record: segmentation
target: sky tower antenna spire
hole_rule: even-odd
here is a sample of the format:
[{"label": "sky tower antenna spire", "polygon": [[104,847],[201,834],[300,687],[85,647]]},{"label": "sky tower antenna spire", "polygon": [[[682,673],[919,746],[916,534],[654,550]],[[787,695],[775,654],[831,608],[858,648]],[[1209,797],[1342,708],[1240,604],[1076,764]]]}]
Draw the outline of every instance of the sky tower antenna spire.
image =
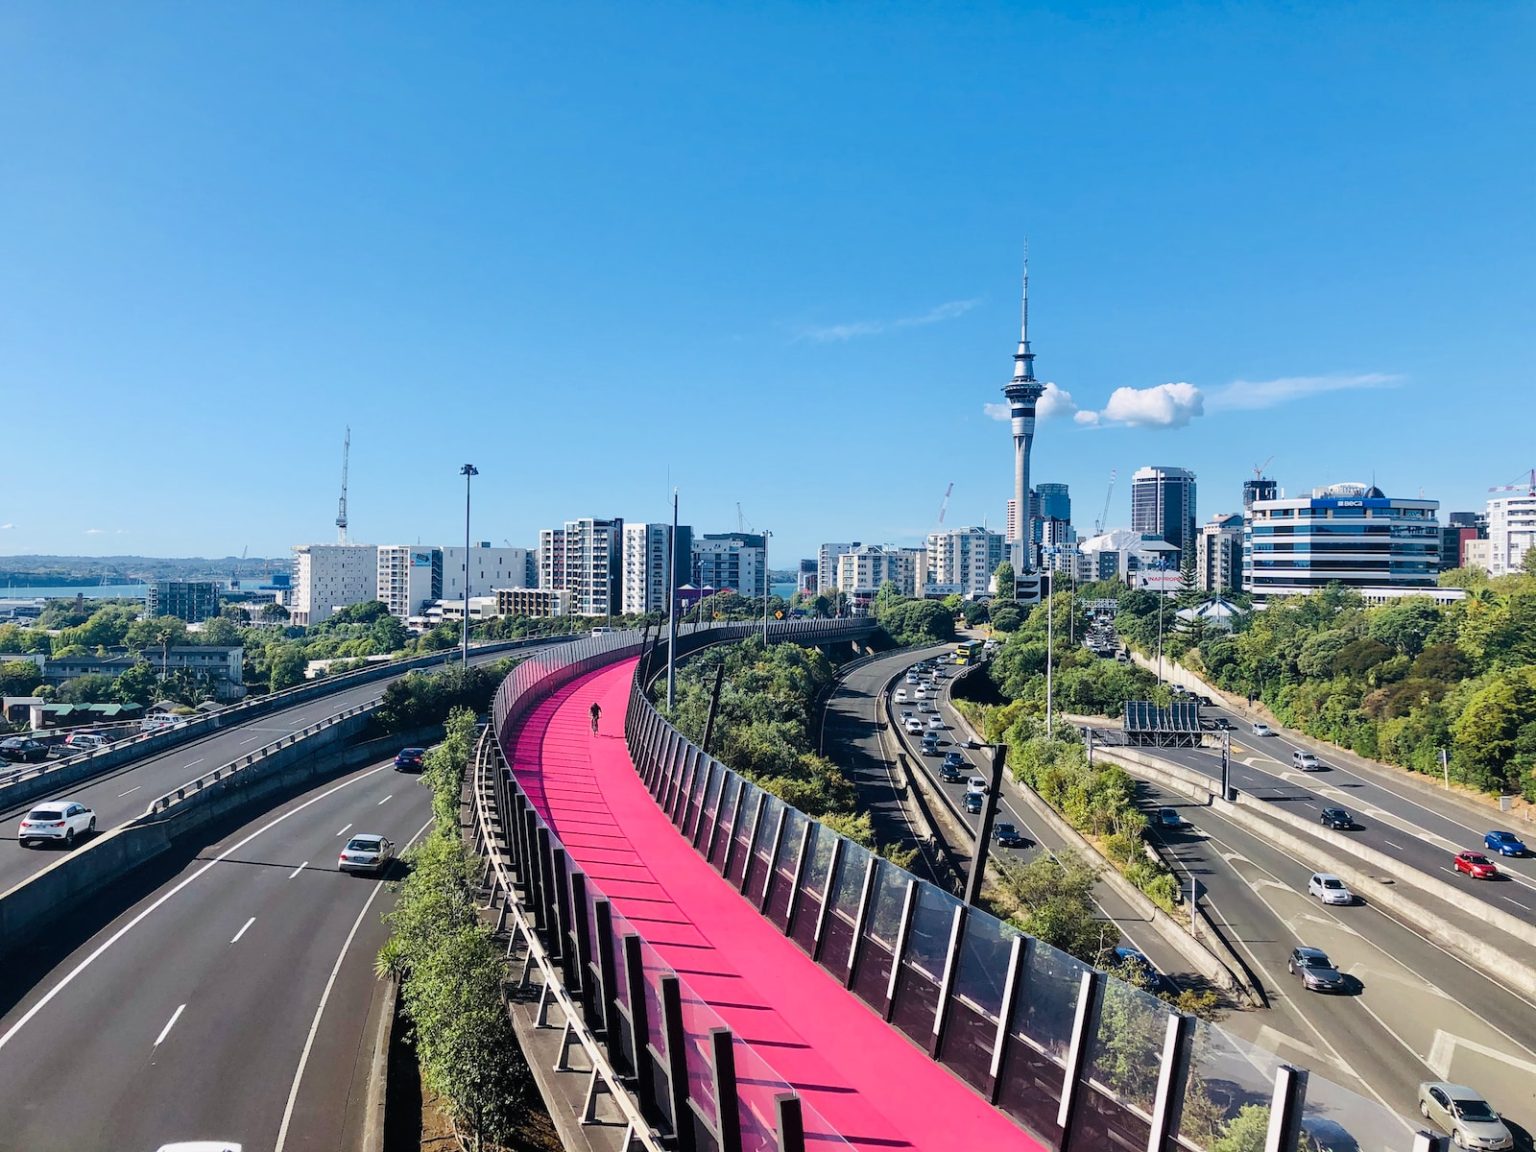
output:
[{"label": "sky tower antenna spire", "polygon": [[350,427],[347,426],[344,439],[343,462],[340,496],[338,506],[338,513],[335,523],[338,529],[338,544],[347,544],[347,532],[348,524],[347,501],[349,459],[350,443]]}]

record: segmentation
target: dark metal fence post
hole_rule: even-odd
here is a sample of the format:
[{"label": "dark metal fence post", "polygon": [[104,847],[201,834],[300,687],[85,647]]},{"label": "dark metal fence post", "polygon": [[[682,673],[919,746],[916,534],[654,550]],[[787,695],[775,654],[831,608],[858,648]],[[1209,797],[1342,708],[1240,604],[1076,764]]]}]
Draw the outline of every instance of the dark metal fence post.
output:
[{"label": "dark metal fence post", "polygon": [[587,914],[588,903],[585,874],[577,868],[571,871],[569,878],[573,928],[575,937],[576,968],[579,975],[579,982],[575,989],[579,994],[585,1017],[588,1021],[592,1020],[596,1010],[592,995],[592,949],[591,928]]},{"label": "dark metal fence post", "polygon": [[800,1098],[795,1093],[785,1093],[775,1096],[777,1139],[777,1152],[806,1152],[806,1143],[804,1134],[802,1110]]},{"label": "dark metal fence post", "polygon": [[[784,931],[786,935],[791,935],[801,898],[801,891],[807,868],[810,849],[810,839],[815,826],[814,821],[806,820],[802,829],[797,848],[796,863],[792,876],[789,896],[785,917]],[[835,860],[829,870],[825,892],[830,895],[832,874],[835,870]],[[834,842],[834,850],[842,841],[838,837]],[[827,902],[824,894],[823,911]]]},{"label": "dark metal fence post", "polygon": [[710,1030],[711,1057],[714,1095],[717,1115],[718,1152],[742,1152],[742,1135],[732,1032],[727,1027],[717,1027]]},{"label": "dark metal fence post", "polygon": [[839,874],[843,863],[845,842],[844,837],[838,836],[834,840],[824,884],[821,903],[814,932],[811,952],[812,960],[819,963],[825,934],[825,930],[830,914],[834,894],[840,881]]},{"label": "dark metal fence post", "polygon": [[724,674],[724,661],[717,666],[707,717],[702,747],[706,755],[710,752],[712,745],[712,740],[716,715]]},{"label": "dark metal fence post", "polygon": [[852,988],[863,949],[863,939],[871,912],[871,907],[877,867],[879,858],[875,853],[870,852],[866,861],[866,868],[850,946],[847,972],[844,979],[845,987]]},{"label": "dark metal fence post", "polygon": [[884,1019],[888,1022],[892,1021],[902,968],[902,962],[909,936],[917,898],[917,880],[908,879],[892,959],[892,965],[887,988],[887,994],[883,1014]]},{"label": "dark metal fence post", "polygon": [[954,992],[954,984],[967,923],[968,905],[958,905],[954,908],[948,947],[939,988],[930,1042],[930,1056],[938,1059],[941,1053]]},{"label": "dark metal fence post", "polygon": [[1006,745],[993,745],[991,751],[991,770],[988,791],[985,800],[974,854],[965,892],[965,903],[973,907],[977,904],[984,879],[996,810],[999,803],[1007,750]]},{"label": "dark metal fence post", "polygon": [[782,847],[783,835],[790,809],[788,805],[781,805],[768,854],[768,864],[758,902],[760,914],[766,910],[777,867],[778,857]]},{"label": "dark metal fence post", "polygon": [[[627,1053],[637,1084],[637,1094],[648,1117],[656,1114],[654,1070],[649,1050],[651,1037],[651,1025],[645,993],[645,978],[640,936],[627,932],[622,939],[632,1035],[631,1051]],[[606,913],[607,900],[600,903]]]},{"label": "dark metal fence post", "polygon": [[552,847],[551,860],[551,871],[553,879],[555,917],[554,918],[555,933],[559,941],[559,956],[564,984],[568,990],[579,988],[575,959],[572,946],[573,929],[571,922],[570,896],[567,869],[567,854],[563,847]]},{"label": "dark metal fence post", "polygon": [[[728,876],[734,853],[736,841],[735,830],[741,819],[741,810],[747,784],[746,778],[738,778],[731,814],[729,827],[725,829],[726,845],[724,856],[718,871],[722,877]],[[718,826],[712,836],[712,840],[718,837],[720,830]]]},{"label": "dark metal fence post", "polygon": [[538,908],[538,925],[545,938],[545,945],[552,959],[559,960],[562,950],[559,928],[558,900],[554,880],[554,865],[551,836],[547,826],[542,825],[536,830],[539,862],[539,889],[541,898]]},{"label": "dark metal fence post", "polygon": [[1057,1120],[1063,1133],[1062,1148],[1071,1146],[1073,1122],[1081,1106],[1081,1095],[1089,1090],[1083,1075],[1086,1065],[1092,1030],[1096,1022],[1106,976],[1095,970],[1082,972],[1072,1035],[1068,1052]]},{"label": "dark metal fence post", "polygon": [[768,793],[759,791],[753,815],[750,835],[746,847],[746,857],[743,867],[743,874],[739,886],[739,891],[745,894],[749,880],[753,860],[760,835],[762,819],[766,805]]},{"label": "dark metal fence post", "polygon": [[659,977],[659,984],[669,1083],[669,1097],[674,1123],[674,1134],[680,1152],[695,1152],[696,1142],[689,1103],[689,1088],[686,1045],[687,1039],[682,1016],[680,981],[675,974],[667,973]]}]

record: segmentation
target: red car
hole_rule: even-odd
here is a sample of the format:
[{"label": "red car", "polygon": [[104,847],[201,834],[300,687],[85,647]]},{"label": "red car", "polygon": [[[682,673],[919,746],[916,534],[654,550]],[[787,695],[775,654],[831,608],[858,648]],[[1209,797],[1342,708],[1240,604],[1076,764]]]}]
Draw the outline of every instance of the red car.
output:
[{"label": "red car", "polygon": [[1455,869],[1459,872],[1464,872],[1476,879],[1491,879],[1498,876],[1498,867],[1483,854],[1475,851],[1464,851],[1457,854],[1454,861]]}]

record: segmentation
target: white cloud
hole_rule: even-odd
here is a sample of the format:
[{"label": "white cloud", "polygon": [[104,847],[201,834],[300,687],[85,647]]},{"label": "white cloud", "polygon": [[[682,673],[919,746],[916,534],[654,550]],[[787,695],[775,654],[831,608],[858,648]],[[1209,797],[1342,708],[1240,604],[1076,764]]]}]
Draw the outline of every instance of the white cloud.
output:
[{"label": "white cloud", "polygon": [[[1037,419],[1046,420],[1077,413],[1077,408],[1071,393],[1058,387],[1054,382],[1047,382],[1044,386],[1044,390],[1036,406]],[[997,402],[984,404],[984,412],[987,417],[1002,422],[1008,422],[1011,418],[1011,409],[1007,402]]]},{"label": "white cloud", "polygon": [[826,326],[803,327],[797,334],[797,338],[821,343],[845,341],[861,337],[877,335],[890,331],[930,325],[959,317],[976,307],[980,300],[972,299],[942,303],[919,315],[886,320],[858,321]]},{"label": "white cloud", "polygon": [[1397,387],[1402,377],[1378,373],[1350,375],[1289,377],[1263,381],[1239,380],[1211,392],[1208,398],[1211,410],[1255,410],[1266,409],[1295,400],[1338,391]]},{"label": "white cloud", "polygon": [[1114,390],[1102,412],[1078,411],[1073,419],[1080,425],[1121,425],[1134,427],[1173,428],[1186,426],[1193,418],[1203,414],[1204,397],[1200,390],[1188,382],[1170,382],[1142,389],[1123,387]]},{"label": "white cloud", "polygon": [[89,528],[85,530],[84,534],[91,535],[105,534],[106,530],[98,528]]},{"label": "white cloud", "polygon": [[17,528],[14,523],[6,522],[8,523],[0,524],[0,530],[11,530]]}]

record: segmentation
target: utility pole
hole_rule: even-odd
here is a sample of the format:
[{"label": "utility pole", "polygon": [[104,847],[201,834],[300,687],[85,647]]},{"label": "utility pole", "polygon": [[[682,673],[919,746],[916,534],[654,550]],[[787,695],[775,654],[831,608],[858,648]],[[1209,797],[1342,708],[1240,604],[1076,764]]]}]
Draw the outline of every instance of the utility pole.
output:
[{"label": "utility pole", "polygon": [[763,586],[764,594],[763,617],[763,643],[766,651],[768,644],[769,612],[769,578],[767,542],[772,535],[771,531],[765,529],[763,535],[764,542],[763,549]]},{"label": "utility pole", "polygon": [[462,667],[467,668],[469,644],[470,559],[470,489],[472,476],[478,475],[478,470],[473,464],[465,463],[460,470],[460,474],[464,476],[466,481],[465,526],[465,546],[462,641]]},{"label": "utility pole", "polygon": [[976,848],[966,886],[965,903],[974,907],[979,899],[989,851],[995,812],[999,799],[1007,750],[1006,745],[992,745],[989,749],[991,753],[991,777],[983,807]]},{"label": "utility pole", "polygon": [[[1048,592],[1047,599],[1047,623],[1048,627],[1046,680],[1047,696],[1046,735],[1047,739],[1053,739],[1053,595]],[[1048,587],[1053,594],[1054,572],[1053,571],[1051,583]]]}]

